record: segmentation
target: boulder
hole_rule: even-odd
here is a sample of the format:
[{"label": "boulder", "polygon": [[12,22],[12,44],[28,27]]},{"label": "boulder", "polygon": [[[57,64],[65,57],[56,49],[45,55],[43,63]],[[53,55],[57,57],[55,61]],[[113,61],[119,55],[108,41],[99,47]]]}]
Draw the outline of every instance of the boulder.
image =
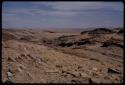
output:
[{"label": "boulder", "polygon": [[12,77],[13,75],[11,72],[7,72],[7,75],[8,77]]}]

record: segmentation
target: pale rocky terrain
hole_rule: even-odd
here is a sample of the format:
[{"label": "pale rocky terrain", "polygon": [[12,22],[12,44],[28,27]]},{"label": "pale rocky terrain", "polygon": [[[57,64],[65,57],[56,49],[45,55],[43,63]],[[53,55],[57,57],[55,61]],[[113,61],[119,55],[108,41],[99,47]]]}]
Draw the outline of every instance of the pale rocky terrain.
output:
[{"label": "pale rocky terrain", "polygon": [[91,31],[77,32],[60,32],[56,31],[25,29],[26,30],[20,29],[2,29],[2,82],[9,83],[84,83],[88,84],[93,83],[122,83],[123,81],[123,37],[123,29],[114,29],[110,30],[103,28],[101,29],[96,29]]}]

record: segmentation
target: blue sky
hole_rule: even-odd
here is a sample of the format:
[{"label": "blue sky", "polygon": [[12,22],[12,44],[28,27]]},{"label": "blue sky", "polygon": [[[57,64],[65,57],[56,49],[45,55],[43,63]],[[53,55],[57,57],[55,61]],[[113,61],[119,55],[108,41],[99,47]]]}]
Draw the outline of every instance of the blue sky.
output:
[{"label": "blue sky", "polygon": [[80,28],[97,27],[123,27],[123,3],[121,2],[75,2],[71,1],[73,2],[3,2],[2,7],[2,27],[5,28]]}]

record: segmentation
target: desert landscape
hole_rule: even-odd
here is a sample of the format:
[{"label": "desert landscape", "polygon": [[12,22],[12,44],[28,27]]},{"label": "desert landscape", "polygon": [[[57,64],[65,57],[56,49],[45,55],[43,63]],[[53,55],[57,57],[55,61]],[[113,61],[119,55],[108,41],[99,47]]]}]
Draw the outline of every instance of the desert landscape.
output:
[{"label": "desert landscape", "polygon": [[115,2],[111,1],[110,2],[102,1],[53,1],[36,1],[38,2],[32,1],[18,1],[20,2],[15,1],[9,2],[11,1],[3,1],[2,6],[2,25],[1,29],[2,33],[1,32],[2,37],[1,46],[2,50],[1,57],[2,67],[1,69],[2,73],[1,75],[2,83],[11,83],[42,84],[120,84],[124,83],[123,79],[124,69],[124,25],[124,3],[120,1]]},{"label": "desert landscape", "polygon": [[123,45],[124,47],[123,40],[124,36],[123,38],[124,33],[123,32],[124,28],[111,28],[113,29],[105,28],[95,28],[95,29],[84,31],[76,32],[66,31],[68,32],[62,31],[52,30],[30,29],[2,29],[2,82],[7,83],[69,83],[86,84],[95,83],[99,84],[100,83],[122,83],[123,81]]}]

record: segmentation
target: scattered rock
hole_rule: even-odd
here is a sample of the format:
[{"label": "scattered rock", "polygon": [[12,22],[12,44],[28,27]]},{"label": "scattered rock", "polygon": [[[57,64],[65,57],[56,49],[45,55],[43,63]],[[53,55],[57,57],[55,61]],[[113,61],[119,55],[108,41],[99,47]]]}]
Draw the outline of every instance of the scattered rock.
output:
[{"label": "scattered rock", "polygon": [[13,59],[9,57],[8,56],[8,61],[12,61],[13,62],[15,60]]},{"label": "scattered rock", "polygon": [[91,80],[90,78],[90,83],[96,84],[100,84],[101,82],[101,80],[100,79],[92,78]]},{"label": "scattered rock", "polygon": [[73,83],[80,83],[80,81],[73,79],[70,81]]},{"label": "scattered rock", "polygon": [[83,66],[78,66],[78,69],[81,69],[82,67]]},{"label": "scattered rock", "polygon": [[98,76],[99,74],[100,73],[92,72],[93,77],[94,76]]},{"label": "scattered rock", "polygon": [[24,68],[25,70],[26,68],[24,65],[20,64],[19,65],[17,69],[19,72],[22,72]]},{"label": "scattered rock", "polygon": [[100,78],[89,78],[89,83],[92,84],[101,84],[105,82],[106,83],[110,83],[110,80],[104,80]]},{"label": "scattered rock", "polygon": [[88,79],[89,83],[90,84],[94,83],[93,82],[91,78]]},{"label": "scattered rock", "polygon": [[7,73],[8,81],[7,79],[6,83],[12,83],[14,81],[12,72],[10,71],[8,71]]},{"label": "scattered rock", "polygon": [[71,82],[76,82],[76,80],[71,80]]},{"label": "scattered rock", "polygon": [[91,68],[95,71],[99,70],[95,67]]},{"label": "scattered rock", "polygon": [[62,66],[60,65],[56,65],[57,68],[62,68]]},{"label": "scattered rock", "polygon": [[40,79],[41,83],[47,83],[47,81],[43,79]]},{"label": "scattered rock", "polygon": [[[25,57],[25,54],[21,54],[22,57]],[[25,47],[24,49],[26,49]]]},{"label": "scattered rock", "polygon": [[26,68],[23,64],[19,64],[19,66],[21,69],[25,69]]},{"label": "scattered rock", "polygon": [[22,72],[22,69],[20,68],[17,69],[19,70],[17,71]]},{"label": "scattered rock", "polygon": [[88,77],[88,74],[84,73],[80,73],[80,76],[83,77]]},{"label": "scattered rock", "polygon": [[120,74],[120,72],[114,69],[110,68],[108,68],[108,73],[113,73]]},{"label": "scattered rock", "polygon": [[31,73],[27,72],[25,73],[32,79],[33,79]]},{"label": "scattered rock", "polygon": [[78,72],[74,72],[62,71],[62,73],[64,73],[72,75],[74,77],[80,77],[80,74]]},{"label": "scattered rock", "polygon": [[6,80],[5,83],[15,83],[9,80]]},{"label": "scattered rock", "polygon": [[70,73],[73,77],[80,77],[80,73],[78,72],[74,72]]},{"label": "scattered rock", "polygon": [[36,58],[36,62],[40,64],[42,63],[41,60],[42,59]]},{"label": "scattered rock", "polygon": [[94,58],[90,58],[90,60],[93,60],[99,62],[100,60]]},{"label": "scattered rock", "polygon": [[13,81],[13,78],[12,77],[8,77],[8,81]]},{"label": "scattered rock", "polygon": [[109,81],[110,77],[108,76],[104,76],[104,79],[108,79]]},{"label": "scattered rock", "polygon": [[13,75],[11,72],[7,72],[7,75],[8,77],[12,77]]},{"label": "scattered rock", "polygon": [[107,47],[111,45],[111,43],[106,42],[105,41],[101,47]]}]

